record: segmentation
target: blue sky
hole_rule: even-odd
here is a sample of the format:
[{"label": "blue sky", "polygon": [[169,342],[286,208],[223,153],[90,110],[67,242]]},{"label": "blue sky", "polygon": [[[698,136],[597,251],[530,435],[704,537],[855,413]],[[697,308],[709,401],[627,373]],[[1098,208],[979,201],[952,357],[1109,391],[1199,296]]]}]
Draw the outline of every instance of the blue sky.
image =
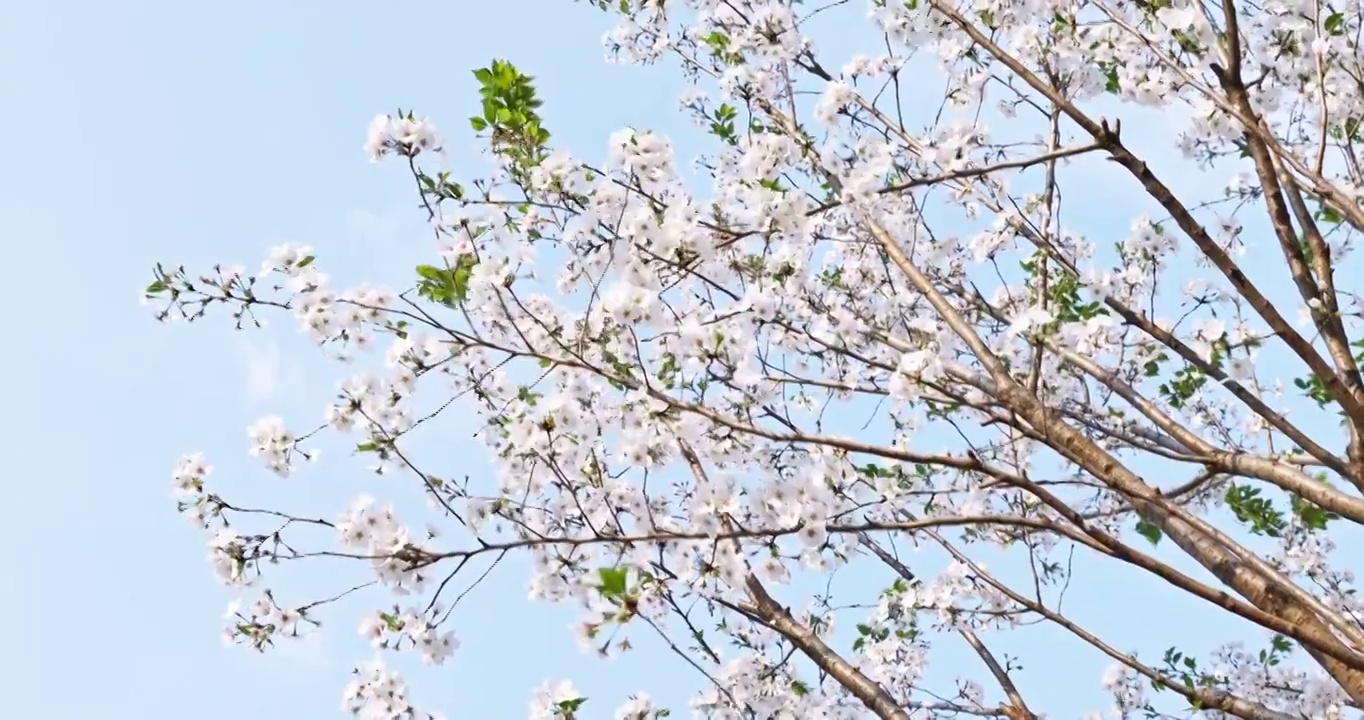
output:
[{"label": "blue sky", "polygon": [[[409,106],[458,132],[475,105],[471,69],[503,56],[537,77],[555,140],[596,158],[611,131],[626,124],[675,129],[677,85],[658,73],[602,64],[599,42],[607,18],[565,0],[380,4],[349,1],[196,3],[57,1],[7,4],[0,12],[0,96],[9,99],[0,134],[10,139],[0,177],[0,233],[7,249],[0,276],[16,350],[0,354],[0,367],[11,380],[9,411],[0,416],[10,506],[0,534],[0,616],[10,620],[0,682],[13,716],[55,720],[127,717],[337,718],[340,689],[353,662],[365,657],[353,634],[359,606],[351,606],[323,637],[264,658],[220,647],[217,636],[227,596],[212,578],[200,536],[173,512],[167,474],[180,451],[207,452],[222,483],[310,508],[328,502],[327,514],[372,481],[343,464],[282,487],[245,456],[245,426],[264,413],[315,420],[339,372],[292,332],[233,334],[224,318],[194,328],[159,327],[135,300],[156,260],[204,269],[217,260],[256,267],[270,246],[286,241],[313,244],[342,285],[371,278],[399,284],[432,251],[409,185],[398,167],[371,167],[361,150],[365,125],[374,113]],[[606,710],[637,689],[672,697],[694,684],[679,664],[584,663],[566,629],[573,615],[524,604],[524,573],[514,565],[495,575],[463,611],[476,620],[460,626],[465,646],[453,666],[415,682],[415,699],[457,717],[508,718],[523,714],[530,690],[545,678],[569,676]],[[1120,576],[1101,574],[1076,590],[1075,606],[1102,625],[1125,610],[1169,601],[1172,634],[1208,642],[1165,591],[1114,593]],[[1064,683],[1042,672],[1025,681],[1051,710],[1099,709],[1099,695],[1076,696],[1074,683],[1095,687],[1103,665],[1086,665]],[[1015,642],[1037,669],[1078,662],[1079,655],[1027,631]],[[485,467],[481,446],[465,436],[445,445],[472,474]],[[1108,622],[1115,644],[1141,639],[1141,628]],[[1122,194],[1098,186],[1091,197],[1101,209]],[[473,141],[462,131],[450,145],[456,163]]]},{"label": "blue sky", "polygon": [[[616,126],[649,120],[671,106],[672,94],[630,68],[611,69],[610,83],[569,84],[584,73],[600,73],[601,15],[565,2],[429,3],[400,7],[357,2],[247,2],[227,4],[62,2],[8,4],[0,12],[0,87],[9,110],[0,125],[15,142],[0,178],[0,228],[8,253],[0,269],[5,298],[26,315],[22,352],[5,352],[2,369],[16,379],[16,396],[0,424],[15,512],[0,528],[0,578],[0,613],[13,620],[0,664],[9,715],[51,719],[202,716],[206,720],[249,717],[335,718],[350,662],[364,658],[354,641],[355,608],[327,630],[340,647],[308,647],[265,659],[221,647],[217,636],[227,596],[212,580],[200,536],[173,512],[167,474],[178,452],[199,448],[211,457],[222,479],[267,483],[245,456],[245,426],[264,413],[316,419],[336,376],[334,367],[306,393],[298,389],[301,368],[287,358],[316,354],[291,332],[234,337],[224,322],[174,329],[159,326],[135,300],[156,260],[205,267],[221,259],[256,267],[270,246],[288,240],[324,248],[330,271],[347,283],[381,276],[401,280],[432,249],[399,168],[370,165],[361,148],[368,118],[397,106],[416,107],[456,127],[470,113],[476,87],[468,71],[506,54],[544,79],[542,94],[551,105],[582,107],[555,128],[560,135],[599,147]],[[494,671],[453,670],[414,692],[438,707],[468,709],[478,718],[523,714],[531,687],[577,659],[564,616],[515,613],[504,640],[466,643]],[[513,568],[488,597],[521,601],[525,575]],[[359,473],[337,499],[360,492],[364,473]],[[638,104],[615,100],[625,90]],[[482,452],[466,439],[463,452]]]}]

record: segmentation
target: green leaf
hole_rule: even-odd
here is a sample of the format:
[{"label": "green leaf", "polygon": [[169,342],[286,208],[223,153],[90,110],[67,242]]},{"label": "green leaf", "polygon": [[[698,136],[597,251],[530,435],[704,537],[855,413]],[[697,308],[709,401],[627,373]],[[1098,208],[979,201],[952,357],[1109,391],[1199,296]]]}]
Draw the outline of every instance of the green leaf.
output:
[{"label": "green leaf", "polygon": [[1333,208],[1326,206],[1322,206],[1316,213],[1316,219],[1331,225],[1338,225],[1344,221],[1343,216]]},{"label": "green leaf", "polygon": [[1328,34],[1337,35],[1342,33],[1345,19],[1344,15],[1338,11],[1328,16],[1324,23],[1324,28]]},{"label": "green leaf", "polygon": [[587,700],[587,698],[580,697],[578,698],[573,698],[559,702],[556,707],[562,717],[569,717],[579,709]]},{"label": "green leaf", "polygon": [[158,294],[167,290],[169,286],[163,281],[158,279],[148,285],[145,291],[148,294]]},{"label": "green leaf", "polygon": [[1228,489],[1224,499],[1238,520],[1248,525],[1252,534],[1278,537],[1287,525],[1283,513],[1276,508],[1270,500],[1262,497],[1260,488],[1242,484],[1233,484]]},{"label": "green leaf", "polygon": [[1156,526],[1143,520],[1137,522],[1135,528],[1136,532],[1149,541],[1153,546],[1158,544],[1163,535],[1161,530]]},{"label": "green leaf", "polygon": [[619,568],[600,568],[598,572],[601,582],[599,588],[602,594],[610,598],[616,598],[623,597],[627,590],[627,573],[625,569]]},{"label": "green leaf", "polygon": [[471,126],[474,131],[479,132],[483,131],[488,127],[488,123],[484,118],[476,116],[472,116],[469,120]]},{"label": "green leaf", "polygon": [[467,298],[468,284],[471,277],[473,268],[477,265],[477,259],[472,255],[465,255],[460,258],[457,266],[450,275],[450,287],[455,301],[461,303]]},{"label": "green leaf", "polygon": [[1338,515],[1322,508],[1299,496],[1293,495],[1290,501],[1291,509],[1305,527],[1314,530],[1324,530],[1329,522],[1338,519]]}]

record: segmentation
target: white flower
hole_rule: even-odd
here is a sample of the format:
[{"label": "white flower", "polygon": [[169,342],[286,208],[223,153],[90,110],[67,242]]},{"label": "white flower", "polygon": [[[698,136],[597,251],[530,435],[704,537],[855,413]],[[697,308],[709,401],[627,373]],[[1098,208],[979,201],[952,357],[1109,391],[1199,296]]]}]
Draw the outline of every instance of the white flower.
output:
[{"label": "white flower", "polygon": [[557,717],[561,718],[557,711],[565,704],[580,699],[580,695],[573,687],[572,682],[565,680],[547,681],[535,692],[531,702],[529,720],[553,720]]}]

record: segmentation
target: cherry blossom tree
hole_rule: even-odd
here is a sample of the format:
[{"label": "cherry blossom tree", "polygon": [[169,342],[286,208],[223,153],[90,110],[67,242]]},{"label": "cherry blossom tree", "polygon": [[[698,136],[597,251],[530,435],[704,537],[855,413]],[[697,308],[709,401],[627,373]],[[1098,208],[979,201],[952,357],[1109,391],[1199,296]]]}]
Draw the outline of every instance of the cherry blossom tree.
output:
[{"label": "cherry blossom tree", "polygon": [[[679,105],[711,142],[694,167],[675,155],[671,139],[638,127],[611,135],[604,160],[580,157],[555,144],[532,78],[506,60],[478,70],[481,110],[457,131],[486,142],[482,158],[449,154],[431,121],[407,111],[374,119],[365,152],[410,174],[434,239],[430,262],[388,288],[334,288],[325,272],[325,248],[278,247],[258,273],[159,266],[144,296],[163,321],[229,316],[239,328],[290,315],[338,364],[339,391],[320,418],[263,419],[250,430],[250,451],[278,476],[300,473],[324,434],[350,435],[357,463],[391,478],[375,494],[415,487],[428,504],[400,512],[390,497],[362,497],[346,508],[241,507],[201,454],[185,455],[173,471],[179,510],[204,530],[221,581],[249,593],[229,611],[227,638],[261,650],[332,618],[372,639],[377,653],[345,691],[345,708],[363,718],[428,717],[384,658],[409,651],[437,664],[458,653],[457,595],[512,553],[531,558],[530,597],[580,609],[579,641],[600,656],[637,652],[644,637],[662,639],[646,660],[694,678],[690,707],[665,707],[647,694],[589,701],[573,688],[570,668],[530,699],[530,718],[810,718],[1043,717],[1028,687],[1103,683],[1112,717],[1232,716],[1254,720],[1358,717],[1364,702],[1364,611],[1350,566],[1364,521],[1364,309],[1349,264],[1364,217],[1364,71],[1359,0],[1189,3],[1185,0],[598,0],[615,27],[604,39],[609,59],[680,73],[692,86]],[[1152,626],[1148,647],[1117,647],[1063,601],[1081,559],[1240,628],[1207,653],[1187,652],[1159,631],[1161,607],[1129,621]],[[460,459],[413,451],[410,441],[451,413],[477,417],[496,474],[463,478]],[[997,649],[1025,627],[1084,644],[1094,667],[1027,666]],[[350,559],[333,596],[287,601],[291,568],[326,557]],[[927,678],[936,650],[959,641],[975,658],[944,686]],[[1150,211],[1121,217],[1078,199],[1099,186],[1135,199]],[[1182,178],[1163,169],[1132,138],[1155,116],[1168,124],[1155,132]],[[840,68],[824,49],[820,32],[876,39]]]}]

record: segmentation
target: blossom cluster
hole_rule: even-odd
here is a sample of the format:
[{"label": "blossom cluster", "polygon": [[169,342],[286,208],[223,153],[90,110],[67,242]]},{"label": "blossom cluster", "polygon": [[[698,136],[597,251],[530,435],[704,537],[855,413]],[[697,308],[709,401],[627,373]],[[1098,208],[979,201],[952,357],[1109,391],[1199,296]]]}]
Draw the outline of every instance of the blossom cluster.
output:
[{"label": "blossom cluster", "polygon": [[[365,567],[367,592],[406,598],[362,618],[359,632],[378,651],[411,651],[442,665],[457,650],[450,594],[472,591],[505,554],[528,555],[530,600],[576,606],[579,646],[602,657],[639,652],[640,637],[662,636],[698,675],[689,710],[713,718],[985,716],[1043,717],[1012,679],[1026,672],[995,648],[998,636],[1038,623],[1112,665],[1075,706],[1103,702],[1112,717],[1166,717],[1192,707],[1216,717],[1339,717],[1364,703],[1364,675],[1332,653],[1364,661],[1364,604],[1332,532],[1364,521],[1364,401],[1359,393],[1364,300],[1345,282],[1364,221],[1358,2],[1210,7],[1178,0],[1163,3],[873,2],[861,19],[880,41],[873,53],[832,64],[815,28],[845,8],[762,0],[597,3],[618,17],[603,41],[612,60],[650,64],[668,55],[696,82],[679,106],[716,143],[688,170],[673,139],[654,129],[627,127],[608,136],[600,163],[549,145],[528,79],[502,61],[479,71],[493,175],[465,183],[422,166],[443,145],[432,123],[411,113],[375,117],[364,147],[370,158],[404,157],[438,243],[402,293],[374,285],[335,289],[309,246],[276,247],[254,279],[232,268],[199,278],[160,267],[147,295],[167,299],[158,315],[198,319],[210,306],[230,306],[237,321],[280,310],[348,367],[316,430],[346,436],[373,471],[409,481],[363,495],[332,519],[239,509],[204,488],[211,469],[200,455],[184,456],[173,473],[180,510],[210,532],[211,560],[224,583],[252,586],[275,561],[339,555]],[[1113,648],[1062,600],[1098,561],[1121,565],[1198,612],[1229,611],[1256,626],[1257,653],[1243,637],[1202,655],[1175,631],[1152,625],[1151,648]],[[344,706],[359,718],[415,717],[403,678],[378,662],[359,669]],[[270,416],[251,426],[249,452],[282,477],[317,455],[311,439]],[[265,596],[231,612],[233,637],[260,648],[309,620]],[[532,720],[585,720],[589,700],[564,679],[543,684],[529,702]],[[451,426],[485,444],[490,472],[448,453],[431,466],[416,437],[450,448]],[[939,686],[938,649],[963,642],[990,672]],[[617,720],[667,717],[664,705],[638,693],[616,708]],[[301,526],[328,531],[336,546],[297,549]],[[1169,162],[1204,168],[1193,184],[1167,173]],[[1167,158],[1145,148],[1155,118]]]},{"label": "blossom cluster", "polygon": [[440,606],[433,606],[431,610],[421,611],[414,609],[399,611],[396,607],[390,612],[377,612],[363,619],[359,629],[360,635],[369,639],[373,647],[377,649],[400,647],[405,643],[409,644],[421,653],[424,662],[434,665],[443,664],[460,646],[452,631],[440,632],[427,618],[441,615]]}]

